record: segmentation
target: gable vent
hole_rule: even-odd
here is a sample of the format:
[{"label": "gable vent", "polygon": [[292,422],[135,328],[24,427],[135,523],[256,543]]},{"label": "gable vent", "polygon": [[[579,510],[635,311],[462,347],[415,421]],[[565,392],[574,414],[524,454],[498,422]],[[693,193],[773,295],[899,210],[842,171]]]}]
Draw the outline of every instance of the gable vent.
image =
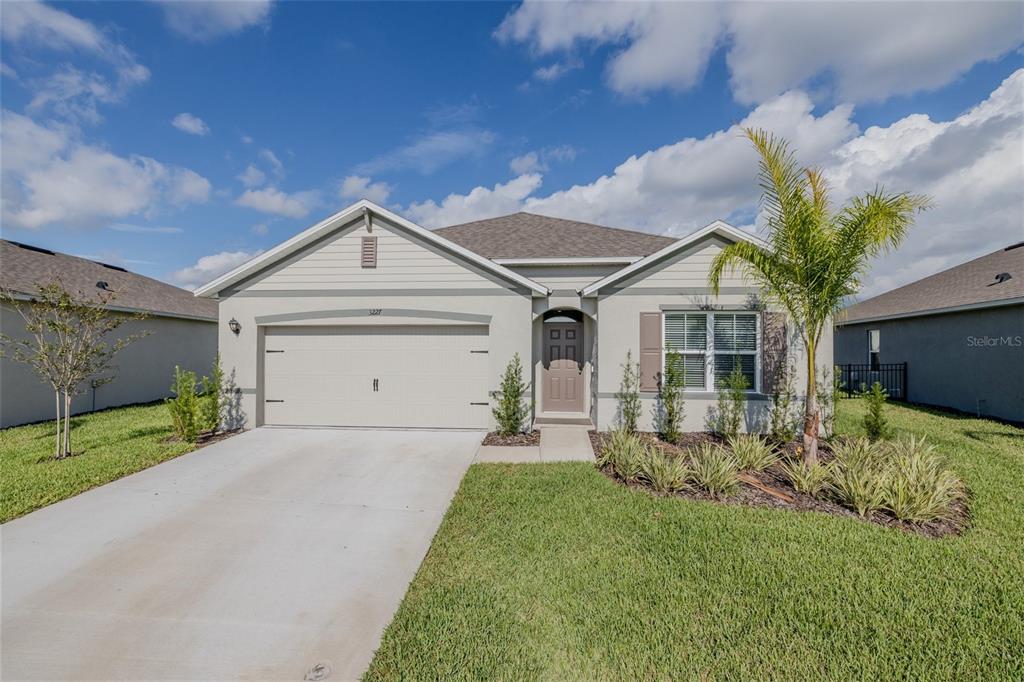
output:
[{"label": "gable vent", "polygon": [[364,268],[375,268],[377,264],[377,237],[369,236],[371,237],[362,237],[361,244],[361,266]]}]

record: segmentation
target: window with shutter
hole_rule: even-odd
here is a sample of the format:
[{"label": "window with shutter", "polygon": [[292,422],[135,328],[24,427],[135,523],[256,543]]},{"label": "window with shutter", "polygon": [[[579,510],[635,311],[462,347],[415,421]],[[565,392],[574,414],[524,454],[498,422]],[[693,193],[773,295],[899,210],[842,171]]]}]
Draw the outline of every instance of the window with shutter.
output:
[{"label": "window with shutter", "polygon": [[714,321],[714,341],[715,365],[714,372],[716,385],[720,385],[734,370],[738,364],[747,382],[748,389],[754,389],[756,385],[757,323],[757,314],[731,314],[715,313],[713,317]]},{"label": "window with shutter", "polygon": [[684,389],[705,389],[706,376],[707,316],[702,313],[666,313],[665,318],[665,349],[678,352],[684,379]]},{"label": "window with shutter", "polygon": [[362,237],[361,246],[361,266],[364,268],[375,268],[377,263],[377,237],[371,236],[367,237]]},{"label": "window with shutter", "polygon": [[674,350],[678,353],[684,377],[684,388],[691,390],[704,390],[718,387],[738,364],[748,383],[748,390],[754,391],[758,389],[757,376],[759,370],[758,313],[741,313],[665,312],[664,317],[664,351]]}]

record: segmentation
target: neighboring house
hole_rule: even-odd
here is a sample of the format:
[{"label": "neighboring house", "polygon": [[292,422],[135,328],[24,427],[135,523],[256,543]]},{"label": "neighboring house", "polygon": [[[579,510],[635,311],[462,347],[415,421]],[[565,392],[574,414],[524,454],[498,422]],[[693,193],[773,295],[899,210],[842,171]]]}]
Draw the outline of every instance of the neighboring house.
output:
[{"label": "neighboring house", "polygon": [[[125,404],[153,401],[169,395],[175,365],[201,373],[208,373],[216,354],[216,301],[195,298],[190,292],[153,279],[129,272],[122,268],[15,242],[0,239],[0,286],[27,300],[43,285],[58,279],[69,292],[89,297],[103,289],[116,294],[111,310],[146,313],[147,319],[126,321],[112,336],[132,334],[147,330],[153,333],[121,350],[114,358],[116,380],[96,387],[86,385],[84,394],[74,398],[73,414]],[[0,426],[4,427],[55,418],[54,391],[26,365],[5,357],[0,362]],[[0,310],[0,330],[12,337],[27,337],[23,319],[18,312],[4,305]]]},{"label": "neighboring house", "polygon": [[[220,350],[226,371],[235,371],[248,424],[408,427],[492,428],[491,409],[503,370],[516,352],[521,357],[537,422],[591,422],[601,429],[614,425],[622,367],[628,351],[642,367],[643,428],[649,429],[667,345],[683,351],[686,370],[686,429],[701,430],[716,403],[715,382],[739,361],[750,383],[750,426],[759,429],[766,418],[767,397],[787,359],[799,369],[805,364],[781,313],[760,311],[757,289],[735,276],[724,280],[720,297],[711,298],[706,280],[711,259],[727,242],[757,239],[720,221],[680,240],[523,213],[430,231],[363,199],[196,291],[196,295],[220,298]],[[831,336],[823,344],[820,365],[831,366]]]},{"label": "neighboring house", "polygon": [[1024,241],[848,307],[837,319],[835,333],[835,363],[866,366],[860,372],[866,383],[871,383],[873,367],[894,363],[906,363],[907,399],[912,402],[951,408],[965,412],[1015,421],[1024,421]]}]

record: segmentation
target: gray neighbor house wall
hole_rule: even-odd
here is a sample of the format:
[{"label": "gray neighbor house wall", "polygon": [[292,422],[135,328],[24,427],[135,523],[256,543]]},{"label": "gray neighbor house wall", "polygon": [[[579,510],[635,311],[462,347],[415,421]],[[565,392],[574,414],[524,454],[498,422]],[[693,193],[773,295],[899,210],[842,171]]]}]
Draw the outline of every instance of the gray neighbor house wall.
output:
[{"label": "gray neighbor house wall", "polygon": [[866,364],[868,360],[868,330],[880,330],[879,363],[907,363],[907,392],[909,402],[952,408],[968,413],[1014,421],[1024,421],[1024,304],[940,314],[838,325],[834,336],[834,354],[836,364]]},{"label": "gray neighbor house wall", "polygon": [[[145,332],[150,334],[123,348],[114,358],[112,372],[102,375],[115,377],[113,381],[93,388],[89,380],[82,385],[83,393],[72,402],[72,414],[130,404],[150,402],[169,396],[175,365],[203,374],[209,373],[217,352],[217,303],[195,298],[191,292],[119,267],[8,240],[0,240],[0,287],[26,306],[41,285],[57,282],[68,291],[85,300],[104,293],[117,296],[108,304],[114,312],[143,313],[146,319],[130,319],[111,334],[111,338]],[[0,428],[53,419],[56,411],[53,389],[24,364],[10,358],[11,349],[5,349],[0,364]],[[0,307],[0,331],[13,338],[29,338],[22,316],[8,302]]]},{"label": "gray neighbor house wall", "polygon": [[1016,243],[855,304],[842,311],[836,320],[834,339],[836,364],[869,364],[869,330],[879,330],[879,363],[907,363],[907,397],[910,402],[955,409],[966,413],[1024,423],[1024,242]]}]

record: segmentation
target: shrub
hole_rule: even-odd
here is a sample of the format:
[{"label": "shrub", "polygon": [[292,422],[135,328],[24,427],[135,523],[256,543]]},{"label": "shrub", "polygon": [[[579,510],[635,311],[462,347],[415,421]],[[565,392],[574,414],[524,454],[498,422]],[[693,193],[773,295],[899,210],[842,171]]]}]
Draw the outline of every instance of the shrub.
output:
[{"label": "shrub", "polygon": [[512,435],[524,430],[528,414],[527,405],[522,398],[527,388],[522,377],[522,367],[520,357],[517,352],[508,364],[503,374],[500,393],[497,406],[491,410],[497,424],[499,434],[506,436]]},{"label": "shrub", "polygon": [[225,404],[223,388],[223,371],[220,365],[219,355],[216,355],[211,371],[211,377],[203,376],[201,382],[202,387],[199,400],[197,401],[198,413],[197,418],[199,431],[216,431],[221,423]]},{"label": "shrub", "polygon": [[817,462],[809,464],[801,459],[794,459],[783,462],[781,466],[783,473],[796,491],[816,497],[821,495],[826,488],[827,484],[828,469],[823,465]]},{"label": "shrub", "polygon": [[651,486],[653,490],[660,493],[668,493],[675,492],[684,488],[690,475],[689,468],[683,458],[667,454],[657,447],[647,446],[644,455],[641,459],[639,477]]},{"label": "shrub", "polygon": [[887,475],[884,454],[877,445],[865,439],[850,439],[836,444],[833,448],[835,458],[828,468],[828,488],[832,495],[839,503],[851,508],[863,517],[874,511],[881,509],[883,505]]},{"label": "shrub", "polygon": [[741,470],[749,470],[760,471],[765,469],[777,460],[777,456],[766,440],[757,435],[737,435],[728,440],[729,446]]},{"label": "shrub", "polygon": [[796,418],[793,412],[794,393],[792,383],[792,373],[787,369],[782,378],[781,390],[774,392],[771,397],[770,416],[770,438],[777,443],[790,443],[796,438]]},{"label": "shrub", "polygon": [[636,432],[641,411],[641,403],[639,393],[640,372],[638,363],[632,362],[631,350],[628,350],[619,391],[617,395],[620,426],[630,432]]},{"label": "shrub", "polygon": [[893,443],[890,447],[891,452],[890,469],[883,491],[883,506],[898,519],[914,522],[925,522],[949,517],[953,504],[964,496],[964,486],[957,476],[943,466],[933,447],[925,442],[925,438],[917,439],[912,436],[909,440]]},{"label": "shrub", "polygon": [[683,393],[684,381],[683,358],[677,351],[669,350],[666,355],[664,372],[658,388],[658,398],[656,406],[655,422],[660,437],[667,442],[674,443],[678,441],[681,436],[681,425],[684,417],[685,407]]},{"label": "shrub", "polygon": [[689,465],[691,481],[697,486],[714,496],[726,495],[735,491],[739,484],[738,476],[739,472],[739,465],[733,455],[724,448],[706,443],[691,452]]},{"label": "shrub", "polygon": [[176,434],[183,440],[193,444],[197,439],[200,427],[197,417],[199,412],[198,405],[199,400],[196,393],[197,383],[195,372],[189,371],[183,371],[176,365],[174,379],[171,390],[175,397],[165,399],[171,416],[172,425]]},{"label": "shrub", "polygon": [[861,392],[867,403],[867,410],[863,419],[863,426],[868,437],[872,442],[887,438],[889,430],[888,421],[885,415],[885,403],[887,399],[887,393],[880,383],[875,381],[869,390]]},{"label": "shrub", "polygon": [[746,377],[743,375],[740,363],[737,358],[730,374],[719,382],[718,401],[718,418],[716,428],[721,435],[727,438],[732,438],[739,435],[746,411],[746,392],[749,387]]},{"label": "shrub", "polygon": [[643,461],[646,455],[645,445],[639,437],[623,429],[619,429],[611,432],[602,449],[598,462],[599,467],[609,466],[616,476],[627,482],[633,482],[640,474]]}]

